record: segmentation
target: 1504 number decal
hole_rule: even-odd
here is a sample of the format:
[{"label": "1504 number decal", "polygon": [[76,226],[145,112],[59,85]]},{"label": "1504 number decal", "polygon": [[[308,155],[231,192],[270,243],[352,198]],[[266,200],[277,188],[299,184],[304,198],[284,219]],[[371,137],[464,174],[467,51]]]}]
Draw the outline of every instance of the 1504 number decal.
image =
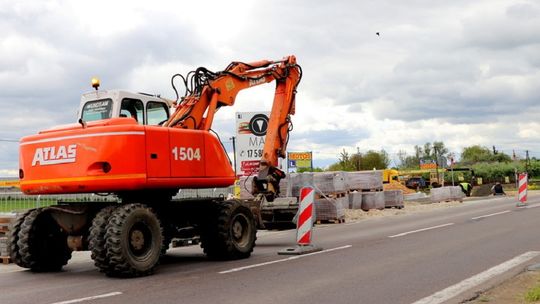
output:
[{"label": "1504 number decal", "polygon": [[174,147],[172,150],[172,155],[173,153],[174,160],[186,161],[194,161],[192,160],[200,161],[201,157],[200,148],[184,147]]}]

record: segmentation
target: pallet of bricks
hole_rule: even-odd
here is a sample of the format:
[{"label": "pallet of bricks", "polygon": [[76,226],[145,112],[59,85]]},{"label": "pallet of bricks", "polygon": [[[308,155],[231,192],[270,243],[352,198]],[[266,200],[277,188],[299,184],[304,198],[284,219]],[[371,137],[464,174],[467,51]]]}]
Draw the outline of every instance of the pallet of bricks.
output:
[{"label": "pallet of bricks", "polygon": [[7,236],[9,225],[13,219],[13,215],[4,215],[0,214],[0,260],[3,264],[7,264],[11,262],[10,261],[8,250],[8,243]]},{"label": "pallet of bricks", "polygon": [[372,171],[364,171],[346,172],[346,178],[349,189],[348,199],[349,197],[349,205],[351,209],[361,209],[365,211],[368,211],[372,209],[377,209],[381,210],[386,207],[385,200],[385,195],[383,191],[383,173],[379,170],[374,170]]},{"label": "pallet of bricks", "polygon": [[348,186],[346,180],[345,172],[317,172],[313,174],[313,184],[316,191],[316,197],[314,202],[315,212],[315,221],[318,223],[330,222],[337,223],[343,223],[345,220],[345,210],[349,208],[348,191]]}]

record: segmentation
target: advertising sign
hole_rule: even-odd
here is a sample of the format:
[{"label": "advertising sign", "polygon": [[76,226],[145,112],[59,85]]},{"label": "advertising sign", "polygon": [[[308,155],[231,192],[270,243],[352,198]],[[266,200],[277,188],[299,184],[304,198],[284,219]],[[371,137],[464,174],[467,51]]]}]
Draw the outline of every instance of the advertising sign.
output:
[{"label": "advertising sign", "polygon": [[427,169],[435,169],[437,168],[437,164],[432,160],[422,160],[421,158],[420,163],[420,169],[424,170]]},{"label": "advertising sign", "polygon": [[308,168],[312,168],[312,152],[288,152],[288,169]]},{"label": "advertising sign", "polygon": [[236,112],[236,152],[237,166],[236,171],[238,176],[249,176],[257,173],[261,157],[262,157],[265,140],[264,138],[268,127],[269,117],[269,112]]}]

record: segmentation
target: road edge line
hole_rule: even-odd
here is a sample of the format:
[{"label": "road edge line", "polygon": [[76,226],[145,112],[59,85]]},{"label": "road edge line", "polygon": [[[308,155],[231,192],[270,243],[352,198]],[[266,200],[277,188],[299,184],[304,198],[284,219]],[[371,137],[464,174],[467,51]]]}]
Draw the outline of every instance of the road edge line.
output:
[{"label": "road edge line", "polygon": [[500,264],[462,281],[454,285],[450,286],[431,295],[417,301],[411,304],[438,304],[443,303],[457,296],[470,289],[478,286],[486,282],[494,277],[502,274],[518,266],[539,256],[540,255],[540,251],[529,251]]}]

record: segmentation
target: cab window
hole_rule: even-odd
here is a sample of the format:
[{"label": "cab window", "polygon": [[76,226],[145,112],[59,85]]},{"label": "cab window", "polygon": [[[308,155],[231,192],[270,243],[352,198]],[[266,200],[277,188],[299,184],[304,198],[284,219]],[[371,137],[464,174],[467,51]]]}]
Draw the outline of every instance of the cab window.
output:
[{"label": "cab window", "polygon": [[144,122],[144,107],[142,101],[135,99],[126,98],[122,100],[120,112],[120,117],[130,117],[135,119],[139,124],[143,124]]},{"label": "cab window", "polygon": [[100,120],[104,119],[108,119],[112,117],[112,99],[104,99],[100,100],[91,101],[87,102],[83,107],[81,116],[82,120],[87,122],[90,121]]},{"label": "cab window", "polygon": [[168,119],[169,115],[168,109],[167,105],[161,102],[149,101],[147,104],[147,124],[150,125],[158,125]]}]

